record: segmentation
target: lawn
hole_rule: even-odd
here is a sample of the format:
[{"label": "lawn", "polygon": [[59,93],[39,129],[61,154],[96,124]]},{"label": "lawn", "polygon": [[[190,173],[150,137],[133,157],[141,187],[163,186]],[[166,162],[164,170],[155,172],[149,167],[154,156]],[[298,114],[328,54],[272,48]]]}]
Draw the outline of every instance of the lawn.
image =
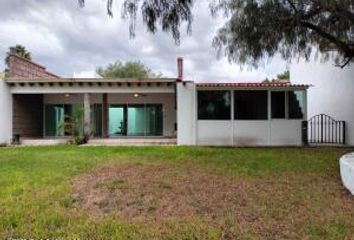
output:
[{"label": "lawn", "polygon": [[55,147],[36,147],[0,148],[0,238],[28,238],[157,239],[354,239],[354,199],[341,185],[338,166],[338,160],[341,155],[354,149],[332,148],[235,148],[169,147],[90,147],[59,146]]}]

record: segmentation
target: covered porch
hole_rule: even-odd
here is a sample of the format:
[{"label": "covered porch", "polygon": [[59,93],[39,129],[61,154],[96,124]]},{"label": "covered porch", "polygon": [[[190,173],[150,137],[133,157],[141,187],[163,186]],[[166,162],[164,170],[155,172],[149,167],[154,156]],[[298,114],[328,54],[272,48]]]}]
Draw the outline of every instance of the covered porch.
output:
[{"label": "covered porch", "polygon": [[61,126],[73,119],[77,111],[82,111],[82,123],[80,131],[84,134],[91,136],[89,144],[96,145],[137,145],[174,144],[176,136],[176,108],[175,79],[63,79],[50,79],[46,80],[40,79],[36,80],[30,79],[8,79],[13,99],[13,115],[12,128],[14,136],[19,136],[21,143],[29,145],[47,145],[64,143],[70,137],[71,133]]}]

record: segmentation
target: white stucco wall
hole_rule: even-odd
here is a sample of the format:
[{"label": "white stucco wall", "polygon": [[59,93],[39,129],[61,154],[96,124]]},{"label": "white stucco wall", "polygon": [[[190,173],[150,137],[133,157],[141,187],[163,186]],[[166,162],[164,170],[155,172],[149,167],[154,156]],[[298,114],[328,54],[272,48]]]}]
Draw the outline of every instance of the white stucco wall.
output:
[{"label": "white stucco wall", "polygon": [[275,120],[271,120],[270,123],[270,134],[269,145],[278,146],[301,146],[302,144],[302,120],[291,120],[293,119],[281,120],[277,119]]},{"label": "white stucco wall", "polygon": [[333,117],[337,120],[341,120],[346,121],[347,129],[346,127],[347,144],[354,145],[354,62],[349,66],[343,69],[333,66],[333,62],[322,63],[318,60],[312,59],[311,61],[307,62],[302,59],[298,60],[297,59],[292,61],[290,72],[291,83],[305,83],[315,85],[308,90],[308,118],[321,113],[327,114]]},{"label": "white stucco wall", "polygon": [[[162,104],[163,106],[163,135],[171,137],[176,135],[175,126],[176,120],[175,99],[175,95],[171,93],[147,93],[143,96],[138,98],[134,97],[133,94],[123,93],[116,94],[108,94],[108,104]],[[64,94],[44,94],[44,104],[83,104],[83,94],[72,94],[66,98]],[[90,94],[90,100],[91,104],[96,103],[102,103],[102,94]]]},{"label": "white stucco wall", "polygon": [[302,146],[301,124],[302,120],[277,119],[275,120],[266,120],[262,121],[254,120],[248,121],[250,120],[221,121],[205,120],[197,121],[197,144],[201,145],[236,146]]},{"label": "white stucco wall", "polygon": [[177,141],[178,145],[195,145],[196,143],[195,135],[196,131],[196,111],[197,113],[196,104],[196,88],[194,83],[186,83],[184,84],[180,82],[177,85]]},{"label": "white stucco wall", "polygon": [[230,146],[233,145],[232,141],[232,121],[226,121],[220,120],[216,121],[210,120],[199,120],[197,123],[197,144],[200,145],[226,146]]},{"label": "white stucco wall", "polygon": [[237,146],[264,146],[269,145],[270,133],[270,122],[266,120],[243,121],[237,120],[235,121],[234,122],[234,144]]},{"label": "white stucco wall", "polygon": [[5,82],[0,77],[0,144],[7,144],[11,143],[12,135],[12,111],[13,101],[11,93],[9,88]]}]

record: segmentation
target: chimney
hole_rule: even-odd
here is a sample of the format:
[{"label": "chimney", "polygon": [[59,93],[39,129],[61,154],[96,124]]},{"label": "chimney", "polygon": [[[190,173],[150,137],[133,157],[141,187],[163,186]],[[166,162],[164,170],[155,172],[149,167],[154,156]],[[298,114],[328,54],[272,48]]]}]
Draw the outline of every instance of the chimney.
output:
[{"label": "chimney", "polygon": [[178,76],[178,81],[183,81],[183,59],[182,57],[178,57],[177,60]]}]

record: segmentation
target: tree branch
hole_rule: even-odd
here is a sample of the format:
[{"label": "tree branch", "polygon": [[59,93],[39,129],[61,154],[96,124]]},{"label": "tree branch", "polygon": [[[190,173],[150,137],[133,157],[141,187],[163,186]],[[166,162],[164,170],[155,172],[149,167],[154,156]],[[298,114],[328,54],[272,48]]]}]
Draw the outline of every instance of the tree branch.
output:
[{"label": "tree branch", "polygon": [[304,27],[308,28],[316,32],[317,34],[326,39],[337,46],[344,54],[345,52],[345,56],[350,57],[352,54],[353,56],[353,51],[350,47],[349,45],[332,35],[324,31],[324,30],[317,26],[309,22],[303,21],[301,21],[300,24]]},{"label": "tree branch", "polygon": [[345,67],[351,62],[354,56],[350,56],[352,57],[348,57],[347,60],[345,60],[343,64],[335,64],[336,67],[339,67],[343,69]]},{"label": "tree branch", "polygon": [[287,0],[287,1],[292,8],[295,12],[296,13],[298,13],[298,9],[296,8],[295,3],[291,0]]}]

